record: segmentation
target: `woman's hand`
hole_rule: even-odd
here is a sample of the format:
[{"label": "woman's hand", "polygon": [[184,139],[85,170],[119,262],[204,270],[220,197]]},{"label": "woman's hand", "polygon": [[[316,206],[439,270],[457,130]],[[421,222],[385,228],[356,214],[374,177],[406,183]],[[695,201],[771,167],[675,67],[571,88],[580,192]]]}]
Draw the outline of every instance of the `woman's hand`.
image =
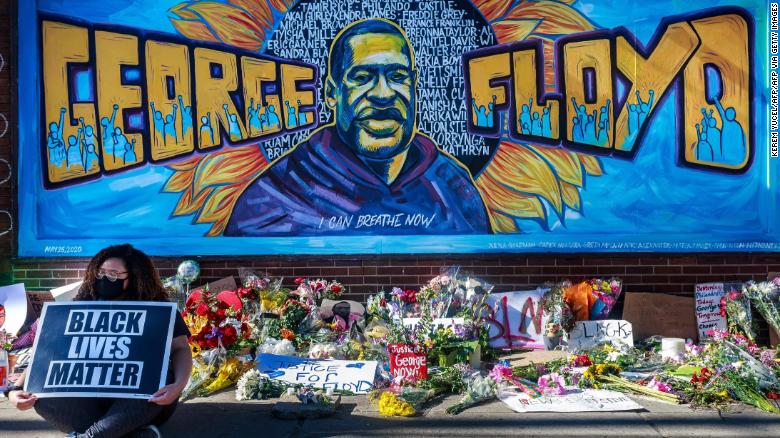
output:
[{"label": "woman's hand", "polygon": [[9,400],[17,409],[22,411],[27,410],[33,407],[37,400],[37,397],[33,394],[28,392],[18,391],[12,391],[8,393]]},{"label": "woman's hand", "polygon": [[169,405],[176,401],[184,388],[176,383],[167,385],[155,392],[152,396],[148,401],[151,403],[155,403],[159,405]]}]

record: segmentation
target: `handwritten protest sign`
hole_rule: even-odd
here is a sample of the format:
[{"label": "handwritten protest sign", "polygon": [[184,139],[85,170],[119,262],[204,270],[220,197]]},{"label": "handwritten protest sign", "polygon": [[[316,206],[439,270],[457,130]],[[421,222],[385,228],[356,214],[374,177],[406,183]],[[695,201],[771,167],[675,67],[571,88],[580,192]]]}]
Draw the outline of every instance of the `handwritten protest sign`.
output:
[{"label": "handwritten protest sign", "polygon": [[359,394],[364,394],[372,389],[377,362],[371,361],[321,360],[282,355],[260,354],[257,359],[258,370],[270,378],[293,384],[300,384],[316,388],[348,391]]},{"label": "handwritten protest sign", "polygon": [[391,375],[395,378],[399,378],[403,381],[415,381],[427,378],[427,365],[425,352],[418,346],[406,344],[389,344],[388,347],[390,363],[390,369]]},{"label": "handwritten protest sign", "polygon": [[518,391],[506,390],[500,392],[497,397],[514,411],[523,413],[530,412],[602,412],[636,410],[644,408],[622,393],[606,390],[584,389],[586,390],[574,390],[570,393],[564,395],[551,397],[544,396],[533,398],[529,395]]},{"label": "handwritten protest sign", "polygon": [[568,349],[571,351],[585,349],[603,343],[611,343],[617,345],[622,345],[633,346],[633,333],[631,323],[623,320],[600,320],[598,321],[577,321],[573,329],[569,335]]},{"label": "handwritten protest sign", "polygon": [[697,326],[700,340],[704,340],[710,338],[706,333],[712,330],[727,330],[727,324],[725,310],[721,305],[721,300],[724,296],[727,289],[736,285],[729,283],[706,283],[695,285],[695,309],[697,321]]},{"label": "handwritten protest sign", "polygon": [[491,310],[486,319],[489,329],[490,345],[497,348],[516,348],[521,347],[543,349],[544,345],[543,334],[547,318],[539,304],[540,298],[550,289],[544,288],[539,288],[534,290],[500,293],[493,293],[488,296],[486,302]]},{"label": "handwritten protest sign", "polygon": [[25,390],[34,393],[39,397],[98,397],[147,399],[160,388],[165,385],[176,306],[172,303],[152,302],[90,302],[50,303],[44,305],[38,336],[36,338],[28,377],[25,383]]}]

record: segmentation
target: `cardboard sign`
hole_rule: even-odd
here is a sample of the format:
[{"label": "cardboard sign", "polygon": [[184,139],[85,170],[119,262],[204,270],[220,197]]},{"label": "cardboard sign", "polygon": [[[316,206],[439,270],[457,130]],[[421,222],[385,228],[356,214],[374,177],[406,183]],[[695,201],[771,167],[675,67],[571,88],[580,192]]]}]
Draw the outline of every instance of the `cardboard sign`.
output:
[{"label": "cardboard sign", "polygon": [[569,335],[568,349],[571,351],[586,349],[604,343],[610,343],[618,346],[622,345],[633,346],[633,337],[632,324],[623,320],[600,320],[598,321],[577,321],[573,329]]},{"label": "cardboard sign", "polygon": [[695,285],[695,309],[699,339],[701,341],[710,338],[706,333],[711,330],[727,330],[727,323],[725,309],[721,309],[721,298],[723,298],[727,290],[738,285],[734,283],[706,283]]},{"label": "cardboard sign", "polygon": [[34,319],[40,317],[43,307],[46,302],[54,301],[54,298],[51,292],[47,291],[29,291],[26,292],[28,304],[28,319]]},{"label": "cardboard sign", "polygon": [[388,347],[390,363],[390,372],[394,379],[399,378],[403,381],[415,381],[427,378],[427,362],[426,355],[420,346],[405,344],[390,344]]},{"label": "cardboard sign", "polygon": [[65,303],[45,303],[43,312],[35,341],[29,374],[25,382],[25,391],[34,393],[39,397],[98,397],[147,399],[160,388],[165,385],[176,307],[175,303],[118,301],[114,302],[79,302]]},{"label": "cardboard sign", "polygon": [[193,292],[197,290],[207,290],[214,294],[224,291],[235,291],[238,287],[234,276],[229,276],[209,283],[205,285],[202,285],[197,288],[193,289]]},{"label": "cardboard sign", "polygon": [[631,322],[634,336],[638,340],[644,339],[654,335],[660,335],[666,337],[688,338],[697,339],[697,327],[694,309],[695,300],[691,297],[685,297],[656,293],[626,293],[622,319]]},{"label": "cardboard sign", "polygon": [[0,287],[0,328],[13,335],[17,335],[19,331],[23,326],[26,320],[28,304],[24,284],[20,283],[12,285]]},{"label": "cardboard sign", "polygon": [[293,384],[300,384],[316,388],[348,391],[358,394],[365,394],[373,388],[374,377],[377,365],[375,361],[320,360],[281,355],[267,354],[263,353],[258,356],[257,361],[258,370],[270,378]]},{"label": "cardboard sign", "polygon": [[506,390],[500,392],[497,397],[514,411],[523,413],[530,412],[560,412],[564,413],[575,412],[603,412],[637,410],[644,408],[622,393],[606,390],[584,389],[586,390],[574,390],[570,393],[559,396],[544,396],[533,398],[529,395],[518,391]]},{"label": "cardboard sign", "polygon": [[540,349],[544,348],[544,330],[548,319],[539,304],[540,298],[550,289],[546,288],[539,288],[535,290],[500,293],[493,293],[488,296],[486,302],[491,310],[486,319],[488,326],[491,346],[497,348],[533,348]]}]

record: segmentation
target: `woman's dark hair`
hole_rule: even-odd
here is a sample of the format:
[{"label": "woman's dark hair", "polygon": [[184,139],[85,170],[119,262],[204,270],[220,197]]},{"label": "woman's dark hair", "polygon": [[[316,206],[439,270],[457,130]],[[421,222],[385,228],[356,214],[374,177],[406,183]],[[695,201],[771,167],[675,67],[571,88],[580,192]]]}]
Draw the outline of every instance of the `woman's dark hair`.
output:
[{"label": "woman's dark hair", "polygon": [[127,244],[106,247],[96,254],[88,264],[84,280],[75,298],[78,301],[86,301],[97,300],[96,288],[97,274],[103,263],[110,258],[117,258],[123,260],[128,273],[128,287],[126,291],[127,298],[143,301],[169,301],[169,296],[162,283],[158,273],[151,260],[147,255]]}]

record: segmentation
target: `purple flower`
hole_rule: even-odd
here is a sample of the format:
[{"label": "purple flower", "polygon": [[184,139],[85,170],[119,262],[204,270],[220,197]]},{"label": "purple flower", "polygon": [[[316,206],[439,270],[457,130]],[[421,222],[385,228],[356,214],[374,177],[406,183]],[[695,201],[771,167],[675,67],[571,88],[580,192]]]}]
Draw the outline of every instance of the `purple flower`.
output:
[{"label": "purple flower", "polygon": [[672,386],[664,382],[653,377],[647,384],[646,386],[652,389],[663,392],[667,393],[672,390]]},{"label": "purple flower", "polygon": [[496,383],[500,383],[505,377],[512,377],[512,372],[510,367],[506,365],[500,363],[495,365],[489,374],[489,377],[495,381]]},{"label": "purple flower", "polygon": [[563,377],[557,373],[551,373],[539,377],[538,382],[539,389],[546,395],[564,395],[566,392],[565,385],[565,381]]},{"label": "purple flower", "polygon": [[763,364],[769,368],[772,368],[778,366],[775,360],[776,350],[766,350],[760,353],[760,360]]}]

